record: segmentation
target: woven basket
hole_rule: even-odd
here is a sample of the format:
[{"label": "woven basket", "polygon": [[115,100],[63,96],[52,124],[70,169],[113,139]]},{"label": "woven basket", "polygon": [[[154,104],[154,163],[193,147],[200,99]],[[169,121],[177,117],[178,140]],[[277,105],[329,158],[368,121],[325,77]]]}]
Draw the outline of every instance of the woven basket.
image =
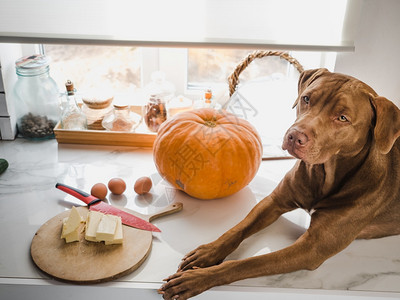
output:
[{"label": "woven basket", "polygon": [[261,58],[269,56],[279,56],[280,58],[285,60],[292,64],[300,73],[304,71],[303,67],[296,59],[291,56],[286,52],[274,51],[254,51],[244,58],[238,65],[235,69],[233,73],[228,77],[229,87],[229,93],[231,97],[238,87],[239,81],[239,76],[253,60],[257,58]]},{"label": "woven basket", "polygon": [[[238,87],[239,83],[239,76],[246,68],[251,62],[257,58],[261,58],[269,56],[278,56],[282,59],[286,60],[296,68],[299,73],[303,72],[304,70],[303,66],[294,58],[286,52],[274,51],[254,51],[244,58],[237,66],[232,74],[228,77],[229,87],[229,94],[230,98],[234,94]],[[292,156],[284,155],[269,156],[265,157],[264,154],[262,160],[288,159],[293,158]]]}]

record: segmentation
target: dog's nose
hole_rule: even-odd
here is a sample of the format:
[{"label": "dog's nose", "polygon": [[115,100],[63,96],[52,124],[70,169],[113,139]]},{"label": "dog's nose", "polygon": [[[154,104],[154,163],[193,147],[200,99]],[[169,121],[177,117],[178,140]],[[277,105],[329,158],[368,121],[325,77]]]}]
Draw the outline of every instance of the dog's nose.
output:
[{"label": "dog's nose", "polygon": [[294,129],[287,133],[287,142],[290,144],[294,144],[297,146],[304,146],[307,144],[308,140],[308,136],[305,134],[295,129]]}]

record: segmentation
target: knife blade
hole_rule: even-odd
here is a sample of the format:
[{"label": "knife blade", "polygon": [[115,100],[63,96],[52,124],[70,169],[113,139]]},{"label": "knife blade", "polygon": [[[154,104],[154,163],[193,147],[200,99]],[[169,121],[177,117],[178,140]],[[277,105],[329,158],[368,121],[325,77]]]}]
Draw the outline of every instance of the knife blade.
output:
[{"label": "knife blade", "polygon": [[57,183],[56,188],[61,190],[85,202],[88,206],[89,210],[98,211],[107,214],[115,215],[116,216],[120,216],[123,224],[136,228],[156,232],[161,232],[161,230],[149,222],[115,207],[104,202],[100,199],[94,196],[80,190],[67,185],[61,183]]}]

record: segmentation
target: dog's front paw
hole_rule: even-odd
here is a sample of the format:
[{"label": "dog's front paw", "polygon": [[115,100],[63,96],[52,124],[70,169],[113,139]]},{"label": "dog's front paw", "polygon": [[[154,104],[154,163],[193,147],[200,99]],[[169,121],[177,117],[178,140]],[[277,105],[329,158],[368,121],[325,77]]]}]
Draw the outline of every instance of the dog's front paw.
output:
[{"label": "dog's front paw", "polygon": [[172,275],[165,279],[166,283],[162,285],[162,286],[158,291],[159,294],[162,294],[165,300],[185,300],[195,296],[212,287],[213,285],[212,272],[206,269],[198,268],[194,270],[190,270],[182,272],[178,272]]},{"label": "dog's front paw", "polygon": [[202,268],[209,267],[215,265],[220,264],[226,256],[222,251],[220,251],[216,245],[212,243],[208,244],[202,245],[197,248],[189,253],[183,258],[181,263],[178,268],[178,272],[196,268]]}]

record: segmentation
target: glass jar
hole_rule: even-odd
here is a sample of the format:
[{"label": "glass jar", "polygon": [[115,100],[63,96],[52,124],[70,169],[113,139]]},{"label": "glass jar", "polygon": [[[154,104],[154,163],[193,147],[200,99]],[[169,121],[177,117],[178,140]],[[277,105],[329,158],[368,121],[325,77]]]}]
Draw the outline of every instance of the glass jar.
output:
[{"label": "glass jar", "polygon": [[13,95],[17,120],[17,127],[19,134],[25,138],[34,139],[43,139],[54,138],[54,134],[53,130],[60,118],[59,99],[60,94],[56,82],[50,77],[49,70],[49,61],[47,57],[43,55],[31,55],[33,56],[22,57],[16,61],[16,72],[18,79],[13,89]]},{"label": "glass jar", "polygon": [[144,110],[143,115],[145,122],[149,130],[153,132],[157,132],[160,126],[167,118],[167,111],[165,101],[161,98],[156,95],[151,95],[149,100],[147,104],[144,106]]},{"label": "glass jar", "polygon": [[102,95],[98,95],[96,96],[90,96],[92,97],[84,96],[82,100],[84,104],[82,108],[82,112],[86,115],[87,121],[87,129],[94,130],[104,130],[106,129],[102,126],[102,122],[105,115],[111,112],[113,108],[111,104],[113,100],[113,97],[109,95],[106,96]]},{"label": "glass jar", "polygon": [[133,132],[140,123],[141,119],[141,116],[135,113],[130,111],[129,105],[121,105],[113,104],[114,108],[112,112],[104,117],[102,124],[105,129],[111,131],[116,131]]}]

